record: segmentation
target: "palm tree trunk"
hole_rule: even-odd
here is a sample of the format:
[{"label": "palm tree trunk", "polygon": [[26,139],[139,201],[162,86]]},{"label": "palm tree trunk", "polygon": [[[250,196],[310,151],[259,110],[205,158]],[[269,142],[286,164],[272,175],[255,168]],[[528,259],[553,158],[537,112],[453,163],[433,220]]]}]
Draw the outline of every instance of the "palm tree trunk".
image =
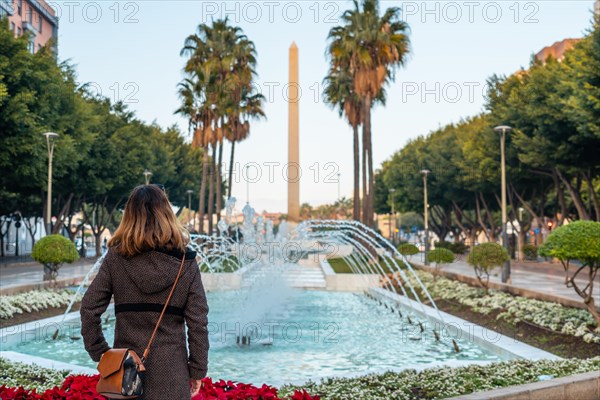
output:
[{"label": "palm tree trunk", "polygon": [[366,146],[368,161],[367,167],[368,169],[368,177],[367,214],[365,219],[368,227],[373,227],[374,201],[373,197],[374,191],[373,161],[372,146],[371,117],[370,110],[371,112],[371,99],[370,95],[367,95],[365,101],[365,112],[364,125],[366,129]]},{"label": "palm tree trunk", "polygon": [[232,183],[233,169],[234,159],[235,143],[236,143],[235,139],[231,141],[231,148],[230,161],[228,175],[228,194],[227,198],[231,198],[232,192]]},{"label": "palm tree trunk", "polygon": [[204,224],[205,208],[205,204],[206,186],[209,167],[208,152],[208,146],[203,149],[203,153],[202,176],[201,185],[199,197],[199,227],[198,232],[203,235],[204,232]]},{"label": "palm tree trunk", "polygon": [[354,166],[354,181],[353,204],[353,220],[360,221],[361,214],[360,209],[360,164],[359,143],[359,139],[358,126],[353,124],[353,144]]},{"label": "palm tree trunk", "polygon": [[222,166],[223,144],[222,141],[218,143],[218,161],[215,175],[216,193],[216,205],[217,221],[220,220],[221,211],[223,207],[222,202],[222,188],[223,190],[221,170]]},{"label": "palm tree trunk", "polygon": [[213,148],[212,154],[210,162],[209,175],[209,186],[208,209],[208,234],[212,236],[213,230],[213,220],[215,197],[215,178],[216,160],[216,144]]},{"label": "palm tree trunk", "polygon": [[363,123],[362,136],[362,163],[361,167],[362,171],[362,188],[361,205],[362,211],[361,222],[365,224],[367,223],[366,219],[367,219],[368,212],[367,208],[368,204],[367,197],[368,197],[367,178],[367,160],[366,137],[366,129]]}]

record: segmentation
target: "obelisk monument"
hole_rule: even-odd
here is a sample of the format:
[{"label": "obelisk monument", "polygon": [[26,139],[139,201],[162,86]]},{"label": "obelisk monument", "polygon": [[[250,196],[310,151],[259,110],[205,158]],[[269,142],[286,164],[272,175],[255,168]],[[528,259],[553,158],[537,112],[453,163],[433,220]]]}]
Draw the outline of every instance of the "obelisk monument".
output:
[{"label": "obelisk monument", "polygon": [[288,199],[288,220],[292,222],[299,222],[300,204],[300,183],[301,171],[299,161],[299,102],[300,98],[299,81],[298,52],[298,48],[294,41],[289,50],[289,61],[288,120],[288,163],[287,167]]}]

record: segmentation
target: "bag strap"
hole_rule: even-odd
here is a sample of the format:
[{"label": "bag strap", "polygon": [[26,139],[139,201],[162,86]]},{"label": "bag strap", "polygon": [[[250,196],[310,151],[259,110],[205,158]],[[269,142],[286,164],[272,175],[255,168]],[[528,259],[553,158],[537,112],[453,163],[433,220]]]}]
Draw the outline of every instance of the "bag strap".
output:
[{"label": "bag strap", "polygon": [[182,271],[185,260],[185,255],[184,253],[178,273],[173,285],[156,324],[153,332],[151,336],[142,356],[143,362],[147,357],[149,353],[150,347],[153,341],[162,319],[168,305],[175,289]]}]

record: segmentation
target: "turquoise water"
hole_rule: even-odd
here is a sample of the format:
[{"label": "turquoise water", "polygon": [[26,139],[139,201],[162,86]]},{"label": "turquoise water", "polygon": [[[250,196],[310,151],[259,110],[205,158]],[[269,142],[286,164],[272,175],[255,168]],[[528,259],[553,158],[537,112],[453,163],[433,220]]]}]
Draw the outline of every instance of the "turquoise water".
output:
[{"label": "turquoise water", "polygon": [[[288,382],[300,383],[310,379],[317,380],[324,377],[355,375],[392,369],[396,370],[421,365],[451,361],[496,361],[502,358],[459,336],[455,331],[445,333],[441,342],[436,342],[431,334],[421,334],[418,326],[409,324],[394,313],[365,296],[351,293],[308,291],[297,291],[288,296],[284,302],[261,317],[248,320],[248,316],[261,314],[235,310],[243,299],[238,292],[208,292],[210,332],[209,376],[258,384],[266,383],[276,385]],[[96,367],[85,351],[79,337],[79,324],[75,321],[66,327],[57,341],[50,340],[53,329],[47,329],[45,335],[5,349],[83,366]],[[110,344],[113,339],[114,317],[110,315],[103,328]],[[251,345],[245,346],[236,345],[236,337],[241,331],[251,336]],[[462,352],[454,353],[450,338],[456,338]],[[412,316],[413,323],[420,320]]]}]

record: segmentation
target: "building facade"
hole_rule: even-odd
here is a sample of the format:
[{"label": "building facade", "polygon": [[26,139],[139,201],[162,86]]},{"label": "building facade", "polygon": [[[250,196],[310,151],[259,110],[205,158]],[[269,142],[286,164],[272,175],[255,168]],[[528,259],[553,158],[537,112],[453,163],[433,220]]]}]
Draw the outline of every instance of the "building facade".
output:
[{"label": "building facade", "polygon": [[29,50],[33,53],[37,52],[49,42],[51,41],[55,52],[57,43],[58,33],[58,18],[54,9],[47,4],[44,0],[0,0],[0,17],[8,16],[8,20],[9,28],[17,38],[27,33],[30,37]]}]

